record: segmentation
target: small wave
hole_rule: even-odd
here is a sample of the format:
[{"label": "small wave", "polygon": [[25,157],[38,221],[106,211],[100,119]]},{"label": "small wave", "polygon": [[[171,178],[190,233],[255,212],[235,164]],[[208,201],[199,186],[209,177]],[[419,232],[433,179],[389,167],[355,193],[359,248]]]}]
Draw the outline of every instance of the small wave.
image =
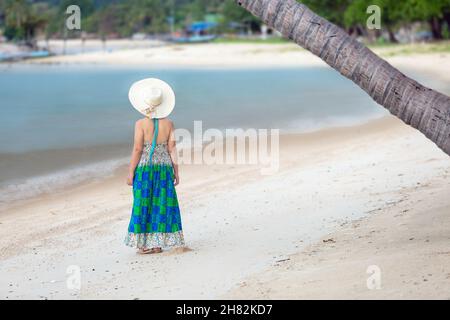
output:
[{"label": "small wave", "polygon": [[31,198],[38,195],[48,193],[65,187],[72,186],[85,181],[105,178],[111,176],[115,170],[127,163],[128,158],[118,158],[120,159],[106,160],[73,168],[71,168],[44,175],[28,178],[18,181],[13,181],[5,182],[4,186],[0,186],[0,206],[4,206],[12,202]]}]

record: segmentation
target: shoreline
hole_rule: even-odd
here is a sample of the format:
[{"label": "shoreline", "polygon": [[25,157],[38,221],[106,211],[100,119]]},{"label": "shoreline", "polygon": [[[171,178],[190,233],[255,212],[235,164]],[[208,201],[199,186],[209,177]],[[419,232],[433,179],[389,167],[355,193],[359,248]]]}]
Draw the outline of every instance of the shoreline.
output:
[{"label": "shoreline", "polygon": [[[223,297],[230,290],[269,269],[274,264],[300,251],[339,229],[341,224],[348,223],[370,215],[377,209],[386,210],[384,205],[402,200],[402,193],[418,183],[443,185],[449,178],[441,173],[450,168],[447,157],[423,136],[391,116],[358,126],[324,130],[307,134],[283,136],[280,142],[280,172],[271,176],[261,176],[258,166],[190,166],[181,168],[181,183],[177,190],[180,200],[184,230],[188,248],[145,257],[138,256],[123,245],[121,240],[125,233],[131,202],[130,189],[118,175],[106,182],[97,182],[43,197],[39,200],[15,208],[0,216],[0,271],[9,274],[8,279],[1,279],[0,294],[3,298],[59,299],[120,299],[189,298],[194,299]],[[78,265],[82,272],[82,291],[68,290],[65,286],[67,266]],[[19,233],[15,232],[19,226],[27,232]],[[422,192],[423,206],[428,203]],[[28,280],[23,278],[23,274],[30,275]],[[197,268],[185,268],[195,264]]]},{"label": "shoreline", "polygon": [[[29,196],[23,198],[6,199],[4,195],[0,198],[0,217],[3,212],[16,206],[25,201],[33,201],[44,195],[54,192],[58,192],[61,188],[65,190],[74,188],[97,181],[101,182],[115,176],[119,172],[125,172],[128,165],[128,156],[123,157],[124,151],[124,144],[117,144],[115,147],[120,155],[115,157],[104,157],[104,154],[95,154],[95,161],[86,161],[93,150],[103,150],[107,155],[115,152],[111,149],[112,145],[104,145],[85,147],[80,147],[69,149],[57,149],[33,151],[25,154],[21,153],[17,154],[8,154],[4,155],[10,163],[18,154],[21,158],[30,158],[29,164],[22,160],[23,166],[27,167],[36,162],[33,158],[41,158],[43,153],[50,152],[55,156],[64,159],[65,167],[54,170],[45,169],[42,174],[33,175],[29,175],[23,178],[19,181],[7,180],[1,183],[5,185],[0,188],[4,193],[9,192],[14,194],[24,189],[28,190],[35,188],[45,189],[47,191],[29,191]],[[288,131],[280,133],[280,138],[285,137],[301,135],[342,128],[349,128],[367,124],[373,121],[379,121],[387,116],[377,116],[371,118],[355,120],[351,123],[345,123],[328,126],[302,131]],[[102,168],[106,178],[99,174],[95,174],[96,169],[100,167],[107,164],[108,168]],[[78,152],[83,154],[81,163],[74,162],[73,158]],[[69,185],[59,181],[63,179],[67,180],[69,176],[71,181]],[[179,152],[192,152],[193,148],[189,149],[181,148]],[[50,184],[54,184],[52,188],[46,186]],[[5,162],[5,168],[9,165]],[[128,149],[131,151],[131,144]],[[41,166],[47,165],[44,162]],[[8,184],[8,181],[14,182]]]}]

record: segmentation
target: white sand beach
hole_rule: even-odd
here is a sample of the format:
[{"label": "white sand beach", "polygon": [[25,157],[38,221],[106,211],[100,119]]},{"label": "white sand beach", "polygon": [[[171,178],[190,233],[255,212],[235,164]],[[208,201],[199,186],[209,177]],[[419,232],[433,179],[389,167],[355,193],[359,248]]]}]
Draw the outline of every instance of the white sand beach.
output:
[{"label": "white sand beach", "polygon": [[266,44],[242,43],[232,44],[211,43],[187,45],[174,44],[149,46],[147,48],[135,47],[127,42],[122,45],[127,49],[98,51],[69,55],[61,55],[40,59],[29,60],[29,63],[68,64],[133,65],[140,65],[150,67],[189,67],[204,68],[210,67],[219,68],[275,66],[276,67],[297,65],[301,66],[308,65],[323,65],[322,61],[306,51],[291,43],[281,44]]},{"label": "white sand beach", "polygon": [[[280,170],[274,175],[262,176],[258,166],[238,165],[181,165],[181,184],[177,187],[187,248],[170,251],[157,255],[136,255],[134,250],[123,245],[130,214],[132,199],[131,188],[125,184],[126,168],[121,168],[105,182],[94,181],[16,204],[0,213],[0,273],[0,299],[116,299],[311,298],[365,299],[450,298],[450,158],[420,133],[389,116],[362,125],[327,129],[311,133],[282,135],[280,139]],[[249,47],[245,45],[209,44],[189,47],[165,47],[150,49],[133,49],[109,53],[91,53],[34,60],[29,63],[62,63],[161,64],[178,67],[209,66],[282,66],[323,64],[320,60],[292,45]],[[435,60],[425,66],[428,76],[447,82],[448,54],[389,58],[401,70],[419,72],[431,57]],[[377,266],[381,272],[380,289],[370,290],[367,286],[368,266]],[[67,288],[74,269],[81,271],[81,290]]]},{"label": "white sand beach", "polygon": [[[327,66],[321,59],[293,43],[268,44],[260,43],[232,43],[176,44],[164,45],[160,43],[142,43],[138,41],[122,40],[112,40],[107,46],[121,49],[100,50],[101,44],[93,41],[92,45],[98,50],[79,54],[61,55],[44,58],[29,60],[28,63],[35,64],[83,64],[106,65],[134,65],[150,67],[201,68],[243,68],[280,67]],[[444,70],[450,70],[450,54],[445,52],[414,54],[415,53],[403,54],[402,50],[414,50],[421,47],[428,48],[427,44],[417,44],[412,47],[404,46],[398,48],[380,47],[372,50],[400,69],[413,69],[422,72],[432,73],[446,81],[450,81],[449,74]],[[80,47],[82,42],[78,40],[67,41],[69,47]],[[50,46],[58,48],[62,46],[61,41],[53,41]],[[87,47],[92,40],[85,43]]]}]

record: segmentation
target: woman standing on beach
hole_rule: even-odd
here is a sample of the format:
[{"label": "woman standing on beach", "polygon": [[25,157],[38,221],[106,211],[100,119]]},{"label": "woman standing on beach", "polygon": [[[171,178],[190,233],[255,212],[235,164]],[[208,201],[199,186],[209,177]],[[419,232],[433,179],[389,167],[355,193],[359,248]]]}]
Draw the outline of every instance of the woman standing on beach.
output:
[{"label": "woman standing on beach", "polygon": [[137,121],[135,127],[134,144],[127,181],[128,185],[133,186],[133,195],[134,199],[131,217],[125,242],[126,245],[137,248],[139,253],[143,254],[152,253],[160,253],[165,248],[180,246],[184,246],[184,240],[180,212],[175,187],[179,182],[176,148],[175,144],[173,123],[167,117],[173,110],[175,103],[175,94],[168,84],[158,79],[151,78],[139,81],[133,84],[129,93],[129,99],[134,108],[146,116],[145,118]]}]

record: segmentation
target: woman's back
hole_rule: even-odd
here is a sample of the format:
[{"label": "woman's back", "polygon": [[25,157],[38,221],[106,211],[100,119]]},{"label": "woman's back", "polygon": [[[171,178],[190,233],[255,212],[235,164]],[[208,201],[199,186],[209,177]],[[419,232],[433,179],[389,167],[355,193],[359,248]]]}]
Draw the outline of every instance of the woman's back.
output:
[{"label": "woman's back", "polygon": [[[158,120],[158,134],[156,143],[158,144],[165,143],[169,141],[172,125],[172,123],[169,119],[165,118]],[[145,118],[140,121],[142,121],[142,127],[144,134],[144,142],[148,142],[151,143],[153,138],[154,130],[154,124],[152,119]]]}]

